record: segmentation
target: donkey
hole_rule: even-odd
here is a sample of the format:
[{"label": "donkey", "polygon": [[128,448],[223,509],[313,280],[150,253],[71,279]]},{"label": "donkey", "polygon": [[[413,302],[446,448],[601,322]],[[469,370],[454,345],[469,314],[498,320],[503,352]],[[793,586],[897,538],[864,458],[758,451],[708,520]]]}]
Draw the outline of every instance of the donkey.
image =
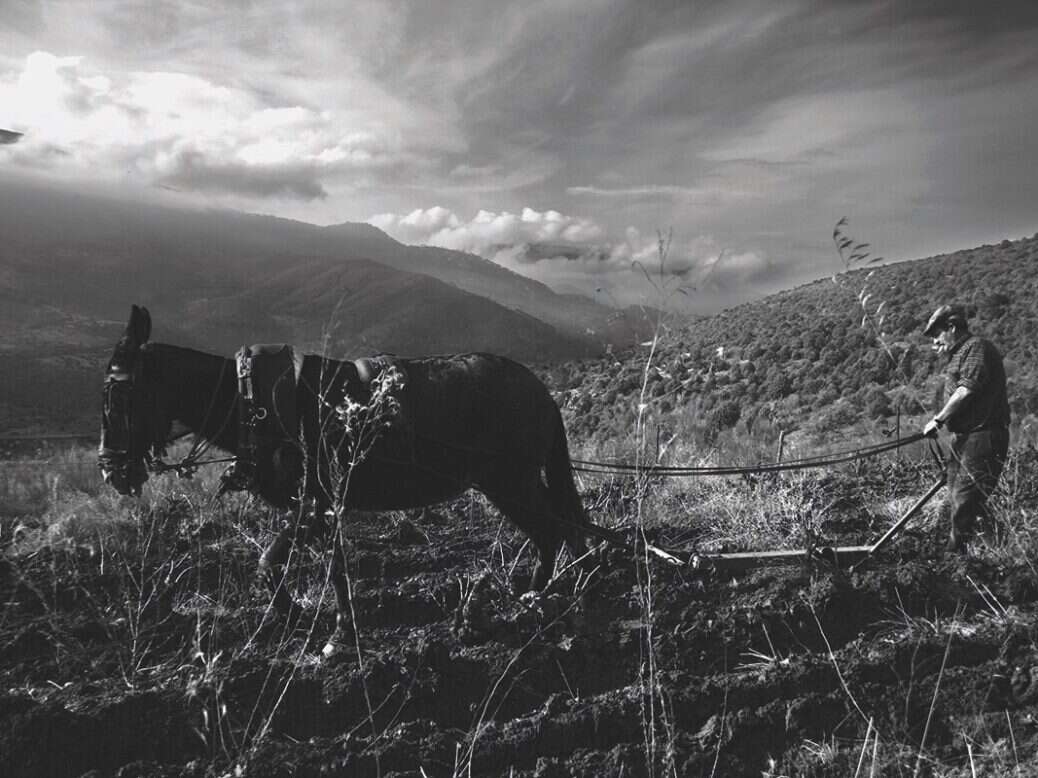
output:
[{"label": "donkey", "polygon": [[[138,496],[151,471],[159,470],[175,423],[237,459],[238,483],[277,509],[297,509],[312,502],[318,520],[332,511],[340,517],[349,509],[372,511],[417,508],[447,501],[475,488],[528,536],[536,551],[530,591],[541,591],[553,575],[557,554],[564,542],[575,559],[586,555],[587,520],[573,477],[567,439],[560,411],[542,382],[527,368],[507,358],[481,353],[391,360],[392,387],[380,397],[390,399],[390,413],[371,417],[353,415],[375,433],[366,437],[350,418],[351,409],[369,409],[374,389],[391,385],[371,381],[371,360],[340,361],[317,355],[298,357],[269,393],[271,408],[257,408],[243,393],[240,365],[231,359],[178,346],[150,342],[151,318],[147,309],[133,305],[125,332],[115,347],[105,373],[99,463],[104,481],[122,494]],[[336,630],[324,650],[331,654],[350,620],[341,527],[335,526],[331,577],[337,604]],[[258,567],[270,582],[278,579],[299,529],[286,526],[263,553]],[[277,417],[278,434],[253,435],[259,414]]]}]

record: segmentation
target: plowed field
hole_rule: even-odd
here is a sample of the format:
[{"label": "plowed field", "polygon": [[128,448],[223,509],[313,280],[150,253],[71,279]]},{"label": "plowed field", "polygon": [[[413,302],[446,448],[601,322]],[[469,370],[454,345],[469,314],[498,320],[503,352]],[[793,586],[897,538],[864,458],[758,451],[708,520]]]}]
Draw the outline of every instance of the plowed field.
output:
[{"label": "plowed field", "polygon": [[[226,520],[204,520],[189,499],[167,496],[118,530],[47,543],[14,542],[4,558],[0,653],[0,769],[4,776],[363,776],[914,775],[1038,773],[1038,652],[1034,561],[978,552],[963,560],[937,553],[939,527],[910,530],[875,563],[852,575],[821,566],[760,568],[736,577],[636,562],[628,552],[603,548],[588,579],[569,569],[538,599],[519,598],[530,564],[521,536],[475,499],[412,515],[351,515],[347,526],[356,631],[332,658],[319,653],[334,624],[323,555],[307,551],[294,560],[290,584],[300,607],[295,620],[270,612],[267,593],[252,580],[267,513],[248,503]],[[859,511],[848,509],[823,523],[834,543],[859,543],[876,534]],[[665,544],[690,535],[676,523],[656,522],[652,535]]]}]

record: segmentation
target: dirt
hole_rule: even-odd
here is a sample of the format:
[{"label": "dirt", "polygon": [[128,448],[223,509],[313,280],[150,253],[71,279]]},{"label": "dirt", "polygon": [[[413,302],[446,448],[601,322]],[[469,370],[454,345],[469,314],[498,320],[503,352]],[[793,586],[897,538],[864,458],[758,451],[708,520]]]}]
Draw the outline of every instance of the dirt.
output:
[{"label": "dirt", "polygon": [[[356,631],[331,659],[319,653],[334,624],[329,594],[320,602],[323,557],[308,553],[297,561],[291,583],[302,609],[293,622],[269,611],[264,591],[251,580],[257,552],[243,523],[197,522],[172,503],[162,518],[161,552],[136,559],[85,542],[6,555],[0,630],[0,763],[5,776],[494,776],[782,775],[927,774],[1001,774],[1006,765],[1038,768],[1038,643],[1035,639],[1036,578],[1027,561],[1000,565],[981,554],[962,560],[943,557],[932,534],[911,532],[865,570],[850,575],[821,565],[763,568],[735,576],[635,562],[626,551],[602,549],[587,581],[571,569],[537,600],[517,597],[530,564],[520,536],[478,505],[463,502],[410,516],[354,516],[348,527]],[[833,542],[860,543],[867,528],[849,514],[832,518]],[[688,531],[664,526],[652,533],[663,544]]]}]

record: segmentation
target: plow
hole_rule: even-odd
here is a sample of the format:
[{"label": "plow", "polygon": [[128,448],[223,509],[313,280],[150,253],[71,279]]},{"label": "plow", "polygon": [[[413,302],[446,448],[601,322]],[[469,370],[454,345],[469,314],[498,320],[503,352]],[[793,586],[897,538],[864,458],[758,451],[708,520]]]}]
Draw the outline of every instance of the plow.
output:
[{"label": "plow", "polygon": [[842,569],[856,570],[870,560],[898,534],[908,523],[936,494],[946,483],[943,475],[875,542],[867,545],[834,547],[830,546],[814,547],[797,550],[755,551],[733,553],[695,554],[686,563],[694,569],[711,569],[721,571],[739,571],[770,564],[792,564],[821,563]]},{"label": "plow", "polygon": [[[769,565],[820,565],[853,572],[867,564],[901,532],[946,483],[942,459],[938,450],[930,449],[942,470],[941,476],[873,543],[853,546],[811,546],[801,549],[793,549],[683,554],[651,543],[643,537],[633,545],[619,532],[592,524],[585,526],[586,533],[611,545],[633,551],[643,549],[646,554],[674,567],[684,567],[697,571],[738,572]],[[751,467],[640,467],[575,460],[573,470],[600,475],[658,475],[667,476],[746,475],[812,468],[858,460],[922,440],[925,436],[918,434],[905,439],[826,456]]]}]

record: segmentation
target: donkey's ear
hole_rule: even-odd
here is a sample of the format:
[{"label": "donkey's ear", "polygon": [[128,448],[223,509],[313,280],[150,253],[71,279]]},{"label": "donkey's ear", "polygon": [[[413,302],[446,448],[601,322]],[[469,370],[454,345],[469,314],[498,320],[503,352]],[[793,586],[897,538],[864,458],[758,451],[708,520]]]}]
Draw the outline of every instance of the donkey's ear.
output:
[{"label": "donkey's ear", "polygon": [[152,323],[150,314],[147,308],[142,307],[140,308],[141,320],[141,324],[140,341],[142,344],[148,342],[150,339],[152,328]]},{"label": "donkey's ear", "polygon": [[147,309],[133,304],[125,335],[126,344],[134,348],[141,346],[149,340],[151,332],[151,318]]}]

